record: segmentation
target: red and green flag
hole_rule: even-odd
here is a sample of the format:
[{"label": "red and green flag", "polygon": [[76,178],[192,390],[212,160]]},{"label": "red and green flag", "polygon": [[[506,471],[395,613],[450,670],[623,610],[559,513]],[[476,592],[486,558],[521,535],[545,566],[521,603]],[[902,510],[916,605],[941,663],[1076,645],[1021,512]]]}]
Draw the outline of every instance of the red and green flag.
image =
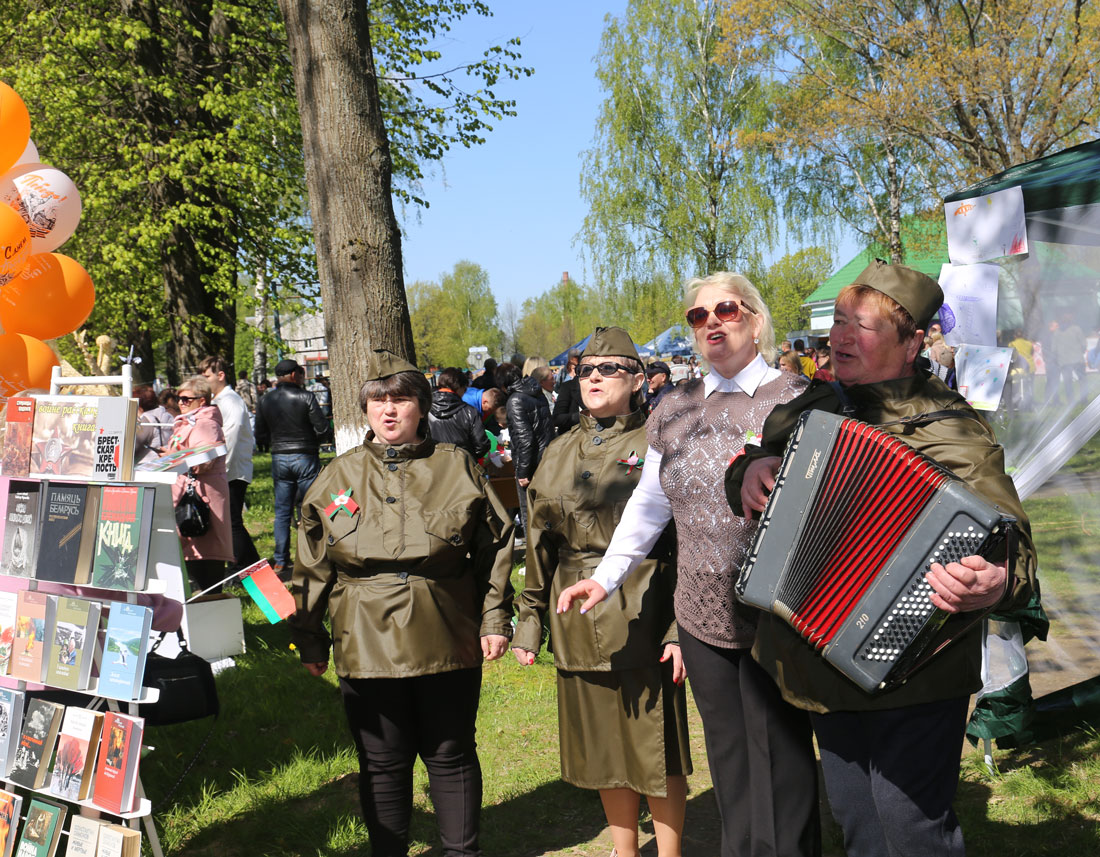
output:
[{"label": "red and green flag", "polygon": [[294,613],[296,608],[294,599],[272,568],[267,560],[261,560],[239,572],[245,589],[261,610],[270,623],[275,624]]}]

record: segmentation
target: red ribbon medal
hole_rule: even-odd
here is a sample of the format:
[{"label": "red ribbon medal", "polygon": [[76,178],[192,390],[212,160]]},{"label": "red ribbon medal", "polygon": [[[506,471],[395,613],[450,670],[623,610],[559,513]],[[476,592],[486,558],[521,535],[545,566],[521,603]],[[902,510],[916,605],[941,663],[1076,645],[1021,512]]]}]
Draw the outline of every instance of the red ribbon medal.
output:
[{"label": "red ribbon medal", "polygon": [[349,487],[338,494],[329,494],[333,501],[324,511],[327,516],[332,520],[342,510],[347,513],[349,517],[359,510],[358,504],[351,498],[352,488]]}]

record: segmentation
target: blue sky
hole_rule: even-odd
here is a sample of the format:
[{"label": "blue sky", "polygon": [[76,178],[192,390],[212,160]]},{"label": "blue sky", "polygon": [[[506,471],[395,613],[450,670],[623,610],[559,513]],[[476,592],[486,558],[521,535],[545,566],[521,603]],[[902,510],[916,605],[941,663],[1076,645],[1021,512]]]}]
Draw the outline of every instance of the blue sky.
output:
[{"label": "blue sky", "polygon": [[[573,244],[587,210],[578,188],[583,152],[592,145],[597,112],[603,96],[593,70],[606,14],[623,15],[627,1],[602,3],[579,0],[495,0],[493,18],[461,21],[441,48],[449,64],[479,56],[485,48],[518,35],[522,40],[523,65],[535,67],[535,75],[495,88],[498,96],[516,98],[518,116],[500,121],[481,147],[452,149],[422,187],[421,195],[432,203],[429,209],[407,209],[403,245],[406,282],[436,281],[460,259],[469,259],[487,269],[499,306],[512,299],[518,308],[524,299],[535,296],[559,281],[564,270],[580,283],[588,280],[578,245]],[[845,241],[840,252],[854,255],[854,243]]]}]

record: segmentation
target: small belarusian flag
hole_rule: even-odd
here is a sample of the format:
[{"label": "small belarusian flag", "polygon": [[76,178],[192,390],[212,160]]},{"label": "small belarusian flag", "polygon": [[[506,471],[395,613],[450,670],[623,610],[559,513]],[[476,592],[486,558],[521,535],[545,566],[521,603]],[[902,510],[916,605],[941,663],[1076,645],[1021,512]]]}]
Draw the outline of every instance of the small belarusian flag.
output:
[{"label": "small belarusian flag", "polygon": [[240,571],[239,575],[246,590],[271,624],[275,624],[295,612],[296,607],[294,598],[287,590],[265,558]]},{"label": "small belarusian flag", "polygon": [[338,494],[330,494],[332,501],[324,511],[325,515],[332,519],[338,514],[341,509],[347,513],[349,517],[359,510],[357,503],[351,498],[352,488],[349,487]]}]

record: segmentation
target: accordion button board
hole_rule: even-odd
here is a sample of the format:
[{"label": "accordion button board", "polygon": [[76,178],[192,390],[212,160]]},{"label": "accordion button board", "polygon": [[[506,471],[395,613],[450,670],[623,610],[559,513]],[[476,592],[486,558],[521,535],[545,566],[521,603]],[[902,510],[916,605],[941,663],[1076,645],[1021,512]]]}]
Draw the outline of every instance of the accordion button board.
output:
[{"label": "accordion button board", "polygon": [[781,617],[838,670],[870,694],[899,684],[925,657],[952,642],[953,634],[972,623],[954,621],[930,601],[932,590],[925,577],[934,562],[946,564],[970,555],[1003,556],[1005,535],[1014,522],[976,495],[946,470],[887,432],[856,420],[817,410],[802,414],[781,463],[776,483],[734,590],[742,601]]}]

